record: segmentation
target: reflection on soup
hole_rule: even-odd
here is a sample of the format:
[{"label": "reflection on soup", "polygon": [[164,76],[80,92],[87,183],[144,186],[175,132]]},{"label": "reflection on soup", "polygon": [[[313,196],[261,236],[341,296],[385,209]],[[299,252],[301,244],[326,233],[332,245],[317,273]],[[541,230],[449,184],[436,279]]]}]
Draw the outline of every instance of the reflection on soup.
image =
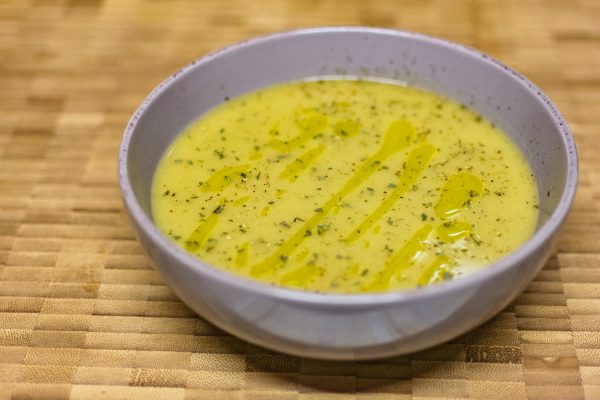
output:
[{"label": "reflection on soup", "polygon": [[537,221],[537,190],[532,173],[520,152],[497,127],[460,104],[420,89],[384,82],[343,79],[324,79],[274,85],[225,102],[195,121],[178,136],[161,160],[154,177],[152,204],[155,222],[175,243],[212,266],[270,284],[318,292],[358,293],[390,291],[431,284],[481,269],[523,244],[533,232]]}]

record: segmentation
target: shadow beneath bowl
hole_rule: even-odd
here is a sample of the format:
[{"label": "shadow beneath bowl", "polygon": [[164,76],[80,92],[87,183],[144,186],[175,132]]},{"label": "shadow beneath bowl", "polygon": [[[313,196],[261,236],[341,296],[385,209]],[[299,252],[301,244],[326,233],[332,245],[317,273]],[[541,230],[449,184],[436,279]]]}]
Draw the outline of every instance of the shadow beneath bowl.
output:
[{"label": "shadow beneath bowl", "polygon": [[408,355],[379,360],[363,361],[328,361],[304,358],[275,352],[245,342],[229,335],[211,337],[216,349],[225,354],[215,354],[215,356],[230,358],[238,367],[238,373],[243,371],[243,382],[236,389],[252,392],[332,393],[341,394],[356,394],[360,393],[381,394],[412,394],[416,384],[425,384],[427,379],[448,379],[465,378],[464,373],[457,377],[453,371],[461,370],[455,366],[459,364],[464,368],[467,357],[466,345],[459,340],[440,345],[424,351]]},{"label": "shadow beneath bowl", "polygon": [[239,383],[233,389],[254,394],[261,398],[296,398],[297,393],[343,395],[368,394],[386,396],[404,394],[408,396],[469,398],[473,393],[490,393],[496,390],[504,390],[517,395],[524,394],[523,375],[531,356],[523,355],[522,345],[527,342],[521,335],[532,327],[526,323],[536,323],[528,313],[519,312],[518,307],[536,304],[544,300],[535,295],[547,293],[541,283],[547,283],[560,266],[557,257],[553,256],[545,265],[541,273],[516,300],[483,325],[446,343],[415,353],[386,359],[366,361],[328,361],[305,358],[278,353],[246,342],[231,336],[202,319],[198,320],[205,329],[194,333],[211,339],[212,345],[206,352],[211,352],[215,360],[229,358],[231,365],[236,365],[235,372],[225,365],[220,368],[228,374],[236,374]]},{"label": "shadow beneath bowl", "polygon": [[433,395],[439,391],[438,395],[454,395],[458,397],[469,397],[469,381],[473,379],[469,365],[475,365],[477,370],[492,366],[497,373],[514,370],[522,362],[522,357],[515,315],[515,305],[511,304],[497,316],[480,327],[449,342],[412,354],[379,360],[361,361],[330,361],[311,359],[282,354],[253,345],[227,335],[214,337],[222,351],[229,353],[243,369],[243,385],[238,389],[253,392],[328,393],[349,395],[362,393],[382,394]]}]

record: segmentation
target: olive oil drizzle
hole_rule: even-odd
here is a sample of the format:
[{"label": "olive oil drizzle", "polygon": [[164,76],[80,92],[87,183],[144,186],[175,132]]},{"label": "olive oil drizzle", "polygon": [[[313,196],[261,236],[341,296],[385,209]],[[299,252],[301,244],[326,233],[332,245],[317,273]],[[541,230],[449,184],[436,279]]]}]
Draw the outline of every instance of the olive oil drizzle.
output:
[{"label": "olive oil drizzle", "polygon": [[286,257],[305,240],[307,231],[312,231],[339,202],[377,171],[383,162],[393,155],[403,150],[413,143],[416,137],[416,133],[414,127],[407,120],[399,120],[392,123],[386,131],[379,150],[368,158],[359,166],[354,174],[345,184],[340,190],[330,197],[328,201],[311,217],[270,256],[252,266],[250,272],[251,276],[258,277],[262,276],[274,268],[274,266],[279,263],[282,257]]},{"label": "olive oil drizzle", "polygon": [[427,246],[426,241],[433,229],[430,224],[425,224],[413,234],[413,236],[395,253],[389,258],[381,272],[376,275],[372,281],[362,288],[369,291],[384,291],[389,287],[391,279],[396,277],[402,271],[410,267],[422,253],[427,250]]},{"label": "olive oil drizzle", "polygon": [[[471,199],[478,197],[483,188],[480,180],[476,176],[466,173],[459,173],[448,178],[443,188],[435,207],[436,215],[444,221],[438,225],[435,230],[438,239],[444,242],[450,243],[472,234],[470,225],[453,219],[447,220],[445,219],[458,217],[471,203]],[[397,279],[398,273],[416,264],[419,257],[429,252],[427,243],[434,230],[432,224],[426,223],[420,228],[413,235],[398,251],[389,258],[381,272],[368,284],[363,287],[367,291],[383,291],[388,289],[393,279]],[[418,281],[419,286],[431,283],[433,278],[440,280],[442,272],[449,272],[450,261],[446,255],[436,255],[433,262],[427,266]],[[373,213],[366,221],[376,213]],[[387,200],[393,196],[389,196]]]},{"label": "olive oil drizzle", "polygon": [[393,191],[387,197],[377,209],[372,212],[357,228],[353,229],[351,233],[347,235],[345,242],[350,243],[355,241],[369,229],[392,208],[397,201],[410,189],[427,167],[428,163],[435,153],[435,147],[428,144],[422,144],[410,152],[407,159],[405,172],[401,174],[397,184]]},{"label": "olive oil drizzle", "polygon": [[[510,251],[512,245],[492,244],[497,236],[502,243],[510,219],[500,214],[497,204],[509,204],[516,197],[506,177],[515,178],[515,174],[498,169],[520,163],[497,139],[478,141],[473,124],[482,122],[480,117],[445,99],[423,97],[412,100],[413,88],[403,89],[380,98],[368,91],[373,83],[367,83],[367,98],[352,97],[357,88],[332,85],[338,96],[328,93],[321,97],[317,82],[311,82],[302,90],[305,97],[273,103],[261,94],[256,108],[244,99],[232,101],[232,108],[223,113],[228,119],[207,119],[184,135],[186,144],[168,158],[174,178],[171,185],[162,180],[154,195],[163,204],[159,221],[182,221],[175,224],[165,224],[165,232],[188,251],[226,269],[273,284],[328,292],[375,292],[435,283],[479,268],[494,258],[486,253],[491,246],[497,255]],[[447,133],[458,136],[455,142],[439,139]],[[224,144],[213,152],[214,134]],[[492,218],[505,226],[490,229]],[[482,129],[498,131],[488,122]],[[525,198],[536,209],[535,198]],[[340,103],[340,94],[350,101]]]},{"label": "olive oil drizzle", "polygon": [[[328,128],[329,122],[327,116],[310,110],[302,110],[297,114],[296,125],[302,131],[288,142],[276,139],[270,141],[266,145],[284,153],[289,152],[298,147]],[[235,176],[240,176],[242,181],[246,180],[246,175],[253,166],[249,164],[243,164],[234,166],[225,167],[213,173],[202,185],[202,192],[215,192],[222,191],[234,182]],[[326,149],[325,145],[320,144],[301,155],[285,167],[278,177],[292,182],[296,180],[299,174],[308,168]],[[207,220],[202,222],[192,233],[186,242],[186,250],[193,252],[198,251],[218,222],[218,217],[213,214]],[[354,136],[360,132],[360,124],[354,121],[344,120],[336,123],[334,129],[335,134],[344,138]],[[241,206],[249,200],[251,196],[244,196],[232,202],[234,206]],[[266,217],[271,210],[271,205],[261,208],[260,215]],[[262,159],[262,153],[256,151],[250,155],[250,160]],[[270,135],[279,135],[278,126],[273,126],[270,131]],[[248,256],[247,245],[242,254],[245,266]],[[281,196],[285,193],[281,191]]]},{"label": "olive oil drizzle", "polygon": [[[251,276],[259,277],[270,271],[274,266],[287,258],[307,237],[306,232],[311,231],[332,211],[338,207],[339,202],[375,173],[386,159],[410,146],[417,139],[414,127],[407,120],[398,120],[389,125],[379,150],[362,163],[355,173],[338,192],[331,196],[329,200],[270,256],[251,267]],[[445,221],[434,228],[437,238],[444,242],[451,243],[471,235],[471,225],[454,220],[472,201],[482,193],[482,185],[480,179],[470,173],[457,173],[448,178],[441,191],[440,197],[434,208],[437,217]],[[394,189],[376,209],[346,236],[345,243],[352,244],[376,224],[417,181],[429,164],[436,151],[435,147],[423,142],[408,153],[404,169]],[[388,289],[392,280],[397,279],[399,273],[415,264],[420,255],[427,252],[427,239],[434,230],[430,224],[425,224],[387,261],[383,269],[370,283],[363,286],[366,291],[383,291]],[[292,182],[320,156],[326,148],[322,143],[295,158],[284,168],[279,177]],[[203,191],[222,191],[233,182],[235,176],[249,172],[252,165],[244,164],[224,168],[214,173],[203,186]],[[218,214],[213,213],[192,233],[186,243],[186,251],[197,251],[204,243],[219,220]],[[314,276],[318,270],[311,264],[307,264],[282,274],[278,281],[283,285],[300,286]],[[418,281],[421,286],[440,279],[441,271],[448,271],[450,262],[446,256],[437,256],[425,269]],[[301,144],[310,137],[303,133],[309,132],[313,133],[327,127],[327,119],[323,117],[309,122],[302,134],[289,142],[281,142],[280,150],[289,150]],[[248,263],[248,243],[244,242],[237,250],[235,264],[241,268]],[[359,127],[346,120],[335,125],[336,132],[350,132],[341,136],[353,136]],[[240,206],[249,200],[250,196],[244,196],[233,202],[233,206]],[[266,217],[271,209],[267,204],[259,214]]]},{"label": "olive oil drizzle", "polygon": [[244,165],[232,166],[223,168],[212,175],[203,185],[203,192],[215,192],[224,190],[228,186],[233,182],[235,177],[247,172],[252,168],[249,164],[242,164]]}]

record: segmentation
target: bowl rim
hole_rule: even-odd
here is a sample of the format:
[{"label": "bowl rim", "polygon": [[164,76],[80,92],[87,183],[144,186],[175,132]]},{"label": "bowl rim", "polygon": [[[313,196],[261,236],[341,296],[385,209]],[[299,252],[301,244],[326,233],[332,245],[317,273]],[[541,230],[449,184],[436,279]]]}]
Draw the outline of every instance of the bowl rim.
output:
[{"label": "bowl rim", "polygon": [[[208,53],[183,67],[158,84],[136,109],[126,126],[119,150],[118,165],[119,182],[124,203],[132,219],[151,241],[192,273],[204,275],[240,290],[261,296],[268,296],[284,301],[302,302],[308,304],[355,307],[413,301],[450,294],[478,286],[512,268],[516,268],[534,252],[551,240],[563,223],[569,212],[575,196],[578,178],[578,157],[574,139],[566,122],[557,108],[539,88],[517,71],[488,55],[471,47],[434,36],[403,30],[354,26],[332,26],[289,30],[268,34],[241,41]],[[544,225],[517,249],[483,269],[462,277],[430,286],[398,291],[358,294],[318,293],[271,285],[233,274],[204,262],[172,243],[143,211],[133,191],[128,172],[128,149],[139,121],[153,102],[179,78],[192,72],[197,66],[205,64],[222,55],[231,53],[241,48],[298,36],[327,34],[346,33],[393,36],[399,38],[427,42],[473,57],[520,81],[532,95],[536,96],[551,116],[554,124],[560,130],[567,161],[565,183],[556,208]]]}]

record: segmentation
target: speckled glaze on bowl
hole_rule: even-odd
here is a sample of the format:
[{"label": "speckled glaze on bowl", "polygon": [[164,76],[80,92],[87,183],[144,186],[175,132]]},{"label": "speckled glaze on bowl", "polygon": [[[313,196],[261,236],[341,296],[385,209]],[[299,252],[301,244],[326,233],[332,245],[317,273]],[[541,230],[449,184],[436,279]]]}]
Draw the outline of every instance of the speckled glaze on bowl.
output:
[{"label": "speckled glaze on bowl", "polygon": [[[285,353],[316,358],[346,360],[370,359],[408,353],[448,341],[486,321],[506,306],[525,288],[549,257],[559,230],[573,201],[577,179],[577,154],[569,128],[553,104],[538,88],[520,74],[478,51],[439,39],[413,33],[381,29],[336,27],[299,30],[257,38],[214,52],[185,67],[160,84],[136,110],[126,130],[120,151],[119,166],[120,183],[125,204],[135,225],[140,240],[158,270],[180,298],[200,315],[226,331],[250,342]],[[183,128],[204,112],[222,102],[225,96],[235,96],[270,84],[316,76],[341,74],[389,78],[434,91],[466,104],[498,125],[511,136],[530,162],[539,186],[540,200],[540,219],[536,233],[527,243],[508,256],[480,272],[445,283],[412,291],[357,295],[317,294],[270,286],[235,276],[202,262],[171,243],[152,223],[150,200],[152,178],[158,162],[166,148]]]}]

